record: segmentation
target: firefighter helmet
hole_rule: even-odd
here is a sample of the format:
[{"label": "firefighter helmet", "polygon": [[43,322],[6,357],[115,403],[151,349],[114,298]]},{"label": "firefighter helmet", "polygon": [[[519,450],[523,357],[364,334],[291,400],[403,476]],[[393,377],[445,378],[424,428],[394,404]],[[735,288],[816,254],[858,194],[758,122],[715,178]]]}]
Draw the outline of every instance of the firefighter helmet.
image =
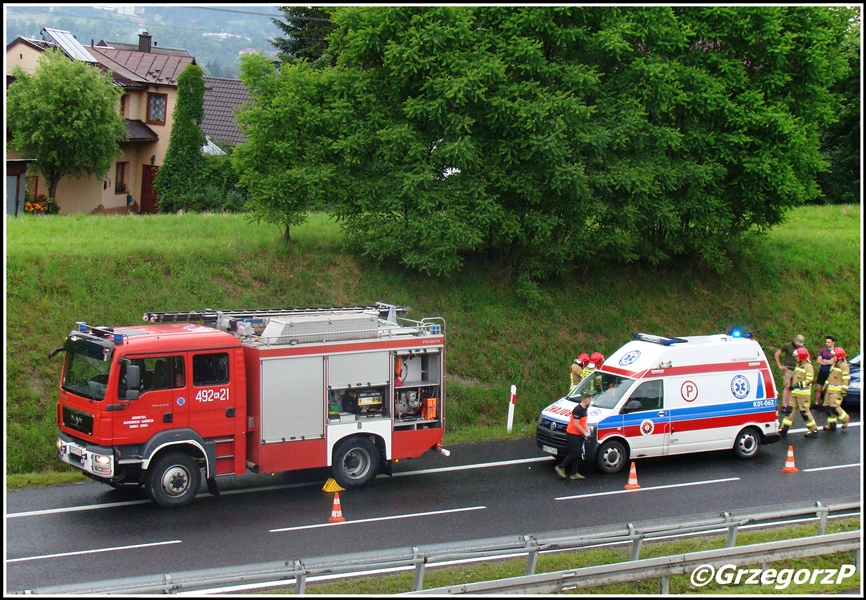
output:
[{"label": "firefighter helmet", "polygon": [[601,365],[604,361],[604,359],[603,355],[599,352],[595,352],[590,356],[590,360],[597,365]]},{"label": "firefighter helmet", "polygon": [[837,360],[844,360],[846,356],[845,350],[843,348],[839,347],[835,347],[834,350],[836,357]]},{"label": "firefighter helmet", "polygon": [[581,353],[581,354],[577,356],[577,360],[582,364],[585,365],[590,359],[589,355],[585,353]]},{"label": "firefighter helmet", "polygon": [[797,357],[798,361],[804,361],[809,359],[809,350],[804,347],[797,347],[795,353]]}]

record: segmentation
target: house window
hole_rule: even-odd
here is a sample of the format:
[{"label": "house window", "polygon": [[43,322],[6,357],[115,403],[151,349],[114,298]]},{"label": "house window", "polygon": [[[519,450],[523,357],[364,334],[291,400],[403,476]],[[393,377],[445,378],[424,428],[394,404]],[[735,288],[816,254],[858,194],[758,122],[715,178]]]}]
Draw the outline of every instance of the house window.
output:
[{"label": "house window", "polygon": [[162,94],[148,93],[147,119],[147,123],[164,125],[166,120],[166,116],[167,94]]},{"label": "house window", "polygon": [[129,94],[125,94],[121,97],[120,104],[120,116],[126,118],[127,112],[129,101]]},{"label": "house window", "polygon": [[127,184],[128,162],[118,162],[116,166],[115,187],[115,194],[126,193],[128,188]]}]

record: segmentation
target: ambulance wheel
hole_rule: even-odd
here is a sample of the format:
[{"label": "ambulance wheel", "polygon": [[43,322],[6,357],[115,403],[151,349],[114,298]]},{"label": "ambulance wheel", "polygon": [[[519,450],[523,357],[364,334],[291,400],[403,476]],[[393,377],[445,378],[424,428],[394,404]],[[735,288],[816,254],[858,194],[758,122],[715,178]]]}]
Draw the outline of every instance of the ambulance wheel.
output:
[{"label": "ambulance wheel", "polygon": [[625,466],[628,454],[624,445],[618,441],[612,440],[602,445],[597,454],[597,466],[603,473],[612,474],[621,471]]},{"label": "ambulance wheel", "polygon": [[155,503],[164,508],[178,508],[190,504],[197,494],[201,483],[201,476],[200,469],[192,457],[184,453],[178,452],[171,452],[161,456],[151,464],[147,471],[146,489],[149,496]]},{"label": "ambulance wheel", "polygon": [[374,479],[378,473],[380,461],[380,453],[376,446],[366,437],[356,436],[339,441],[334,449],[332,468],[334,478],[340,486],[346,489],[350,489],[362,487]]},{"label": "ambulance wheel", "polygon": [[737,457],[743,459],[753,458],[757,454],[761,447],[761,437],[759,432],[755,429],[750,427],[745,429],[738,434],[734,444],[734,451]]}]

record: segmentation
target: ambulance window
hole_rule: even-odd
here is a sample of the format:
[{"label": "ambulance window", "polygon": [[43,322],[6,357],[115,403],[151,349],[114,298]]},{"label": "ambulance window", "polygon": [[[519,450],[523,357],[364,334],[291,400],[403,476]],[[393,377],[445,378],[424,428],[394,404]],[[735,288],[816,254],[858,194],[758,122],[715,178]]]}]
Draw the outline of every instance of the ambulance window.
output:
[{"label": "ambulance window", "polygon": [[193,382],[195,386],[206,386],[224,384],[229,382],[229,362],[227,353],[211,354],[197,355],[193,356]]},{"label": "ambulance window", "polygon": [[643,410],[654,410],[661,409],[663,404],[663,390],[662,381],[649,381],[641,384],[630,397],[628,401],[635,400],[639,400]]}]

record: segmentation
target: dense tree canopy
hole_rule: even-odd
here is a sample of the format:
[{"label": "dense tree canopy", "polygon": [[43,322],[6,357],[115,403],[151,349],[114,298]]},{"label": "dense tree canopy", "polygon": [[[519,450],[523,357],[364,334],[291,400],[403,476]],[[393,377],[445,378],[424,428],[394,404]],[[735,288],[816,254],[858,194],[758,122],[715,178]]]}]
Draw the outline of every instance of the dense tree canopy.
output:
[{"label": "dense tree canopy", "polygon": [[861,71],[860,58],[861,42],[860,6],[855,7],[856,15],[841,51],[848,62],[849,68],[848,74],[830,89],[838,94],[841,105],[838,110],[838,121],[825,128],[822,132],[822,153],[831,166],[829,172],[820,174],[818,180],[824,194],[819,201],[823,203],[860,203],[861,159]]},{"label": "dense tree canopy", "polygon": [[56,199],[57,185],[62,178],[88,174],[102,179],[120,153],[118,138],[127,135],[123,120],[119,113],[119,99],[123,91],[113,84],[110,76],[86,62],[70,60],[60,49],[49,49],[40,58],[35,72],[31,75],[16,66],[13,71],[14,83],[8,88],[6,98],[6,122],[8,132],[11,136],[10,146],[26,157],[35,159],[34,165],[47,179],[49,197]]},{"label": "dense tree canopy", "polygon": [[786,210],[817,197],[816,175],[827,166],[819,151],[819,130],[834,120],[835,101],[828,88],[846,73],[846,61],[840,52],[850,10],[838,7],[406,7],[329,8],[335,29],[329,39],[336,66],[314,70],[303,61],[277,69],[265,59],[253,57],[242,65],[242,78],[250,88],[256,106],[241,117],[251,140],[235,154],[259,218],[288,225],[300,222],[311,205],[325,201],[342,221],[348,235],[365,253],[380,259],[393,258],[426,272],[441,273],[460,267],[467,252],[482,252],[510,262],[526,277],[537,278],[602,257],[623,262],[643,260],[656,264],[681,255],[696,256],[720,271],[729,266],[728,245],[751,230],[761,231],[781,223]]},{"label": "dense tree canopy", "polygon": [[194,63],[187,66],[177,78],[178,95],[173,114],[173,119],[168,148],[163,163],[154,179],[154,186],[159,194],[159,212],[174,212],[184,207],[189,195],[201,184],[200,177],[203,163],[202,148],[206,141],[205,135],[200,126],[204,115],[204,96],[205,86],[203,69]]},{"label": "dense tree canopy", "polygon": [[[334,26],[330,21],[327,10],[318,7],[289,6],[277,8],[285,15],[282,19],[272,19],[272,21],[287,37],[273,37],[272,44],[281,52],[281,60],[290,62],[294,59],[304,59],[314,63],[322,59],[328,48],[327,36],[334,30]],[[322,62],[330,64],[330,56],[325,56]]]}]

